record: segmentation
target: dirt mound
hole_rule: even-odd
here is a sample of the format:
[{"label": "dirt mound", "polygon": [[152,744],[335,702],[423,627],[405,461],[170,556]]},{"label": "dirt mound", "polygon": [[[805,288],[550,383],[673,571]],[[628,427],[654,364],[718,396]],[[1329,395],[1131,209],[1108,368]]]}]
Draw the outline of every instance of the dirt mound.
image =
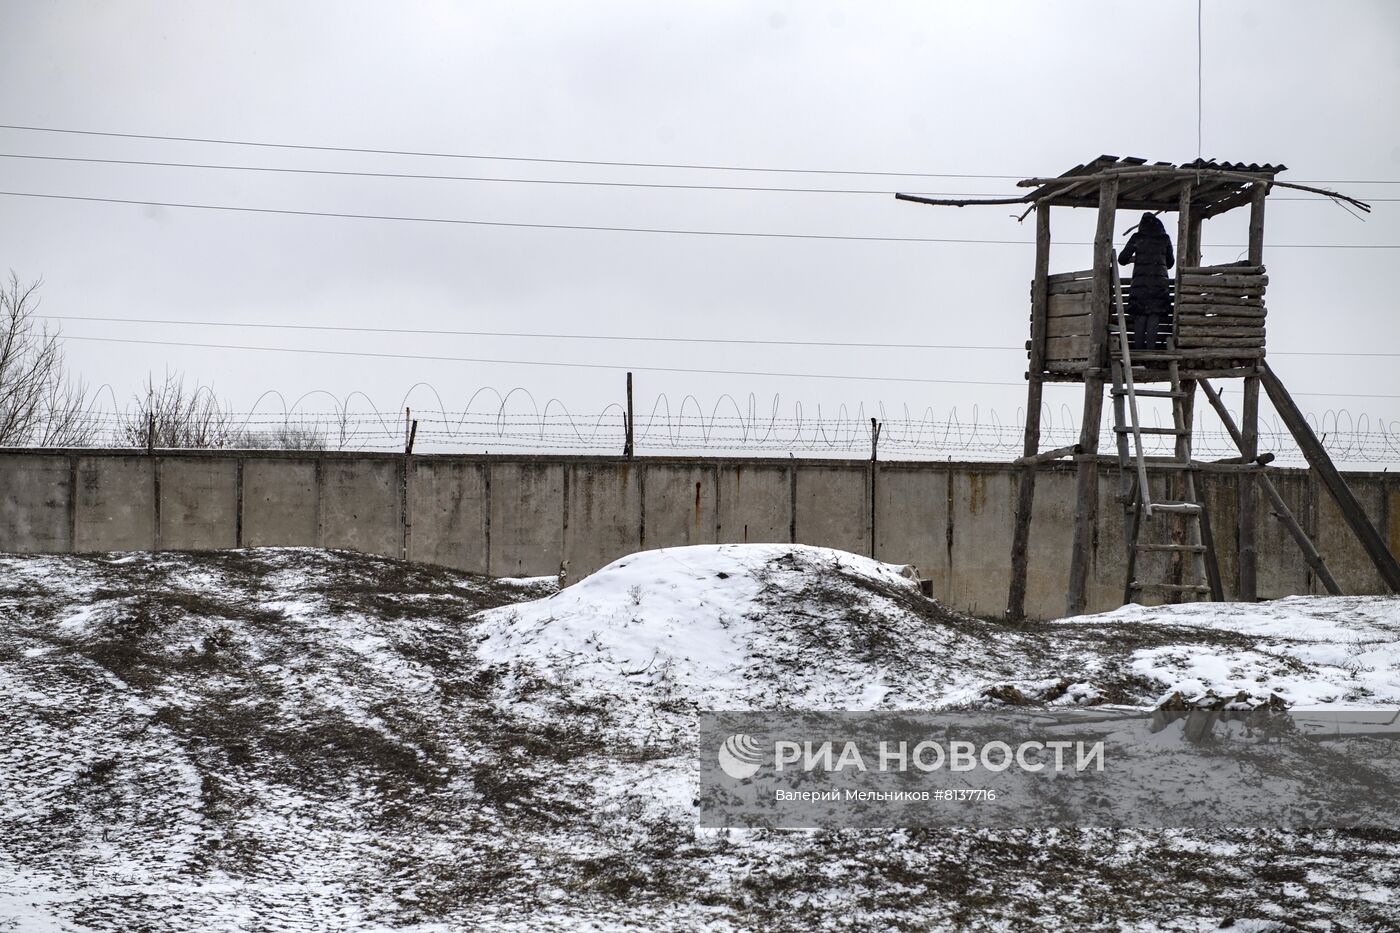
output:
[{"label": "dirt mound", "polygon": [[[1296,691],[1330,678],[1338,659],[1364,658],[1363,684],[1383,682],[1380,622],[1359,651],[1234,622],[1214,630],[1202,619],[1116,618],[1016,629],[955,614],[923,596],[889,566],[824,549],[766,545],[685,549],[634,555],[556,595],[549,583],[508,583],[354,554],[297,549],[0,559],[0,929],[423,930],[486,928],[814,929],[839,916],[848,929],[1096,928],[1119,923],[1198,929],[1235,917],[1269,919],[1311,912],[1357,929],[1392,925],[1398,838],[1386,833],[882,832],[696,834],[693,715],[705,707],[910,708],[966,705],[1153,702],[1172,691],[1232,693],[1230,663],[1183,668],[1185,681],[1173,681],[1172,658],[1251,656],[1269,691],[1267,655]],[[1339,629],[1348,629],[1348,608],[1317,600]]]}]

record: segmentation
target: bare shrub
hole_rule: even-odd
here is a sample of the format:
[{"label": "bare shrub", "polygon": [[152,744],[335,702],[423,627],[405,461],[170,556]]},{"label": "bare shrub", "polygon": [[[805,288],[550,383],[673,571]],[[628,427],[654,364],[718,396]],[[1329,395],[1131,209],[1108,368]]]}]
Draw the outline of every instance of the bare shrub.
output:
[{"label": "bare shrub", "polygon": [[224,402],[218,399],[211,387],[197,385],[192,389],[186,388],[184,374],[168,372],[159,386],[149,375],[144,392],[135,397],[135,406],[121,417],[120,436],[127,445],[135,447],[218,449],[228,447],[236,432],[235,420]]},{"label": "bare shrub", "polygon": [[36,323],[40,279],[23,286],[14,271],[0,287],[0,446],[84,446],[90,444],[97,433],[97,422],[89,411],[87,389],[83,383],[68,376],[59,331]]},{"label": "bare shrub", "polygon": [[233,434],[227,446],[239,449],[320,450],[327,449],[328,443],[325,434],[318,429],[290,424],[286,424],[270,429],[255,429],[243,428]]}]

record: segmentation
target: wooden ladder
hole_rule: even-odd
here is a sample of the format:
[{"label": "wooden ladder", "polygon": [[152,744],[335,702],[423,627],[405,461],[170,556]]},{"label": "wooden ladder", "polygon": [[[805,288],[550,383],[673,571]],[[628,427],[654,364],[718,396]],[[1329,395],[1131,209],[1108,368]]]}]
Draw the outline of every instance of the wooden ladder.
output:
[{"label": "wooden ladder", "polygon": [[[1116,274],[1112,276],[1118,328],[1117,353],[1110,352],[1114,419],[1127,544],[1127,570],[1123,602],[1132,602],[1137,594],[1150,591],[1163,592],[1174,602],[1186,597],[1219,601],[1222,595],[1206,510],[1198,498],[1191,445],[1192,419],[1191,393],[1180,377],[1180,357],[1171,341],[1168,351],[1142,351],[1138,358],[1166,363],[1169,389],[1141,389],[1136,387],[1121,285]],[[1170,428],[1145,428],[1140,423],[1138,397],[1171,399],[1174,425]],[[1139,554],[1146,552],[1166,552],[1170,557],[1171,579],[1156,581],[1138,580]],[[1177,516],[1182,524],[1182,539],[1169,542],[1143,540],[1142,531],[1156,515]],[[1179,473],[1182,499],[1152,501],[1148,470]],[[1168,435],[1176,438],[1172,457],[1148,457],[1144,449],[1143,435]],[[1116,269],[1116,254],[1111,254],[1112,267]]]}]

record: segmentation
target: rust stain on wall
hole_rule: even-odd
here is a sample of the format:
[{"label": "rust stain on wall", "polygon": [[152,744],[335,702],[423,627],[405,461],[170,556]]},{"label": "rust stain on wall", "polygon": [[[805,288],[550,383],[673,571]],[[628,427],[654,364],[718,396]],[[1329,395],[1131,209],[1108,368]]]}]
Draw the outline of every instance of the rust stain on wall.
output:
[{"label": "rust stain on wall", "polygon": [[968,475],[969,485],[969,512],[975,516],[985,504],[987,500],[986,477],[976,473]]}]

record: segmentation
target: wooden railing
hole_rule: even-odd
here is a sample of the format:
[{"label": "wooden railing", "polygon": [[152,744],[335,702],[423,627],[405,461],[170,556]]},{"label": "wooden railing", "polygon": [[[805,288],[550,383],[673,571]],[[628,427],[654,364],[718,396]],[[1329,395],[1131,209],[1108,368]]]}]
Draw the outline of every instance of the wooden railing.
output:
[{"label": "wooden railing", "polygon": [[1268,279],[1263,266],[1222,265],[1217,266],[1181,268],[1178,277],[1180,294],[1175,323],[1177,349],[1192,352],[1192,356],[1204,356],[1207,351],[1219,351],[1219,358],[1244,360],[1264,358],[1265,352],[1265,291]]},{"label": "wooden railing", "polygon": [[[1178,311],[1161,322],[1160,341],[1180,351],[1185,359],[1257,360],[1265,356],[1264,295],[1267,279],[1262,266],[1227,265],[1181,268],[1177,278],[1169,284],[1169,295]],[[1047,372],[1078,372],[1088,367],[1093,318],[1092,309],[1093,269],[1049,275],[1047,282],[1047,321],[1044,353]],[[1120,278],[1125,303],[1131,299],[1131,280]],[[1109,315],[1110,334],[1116,333],[1116,321]]]}]

